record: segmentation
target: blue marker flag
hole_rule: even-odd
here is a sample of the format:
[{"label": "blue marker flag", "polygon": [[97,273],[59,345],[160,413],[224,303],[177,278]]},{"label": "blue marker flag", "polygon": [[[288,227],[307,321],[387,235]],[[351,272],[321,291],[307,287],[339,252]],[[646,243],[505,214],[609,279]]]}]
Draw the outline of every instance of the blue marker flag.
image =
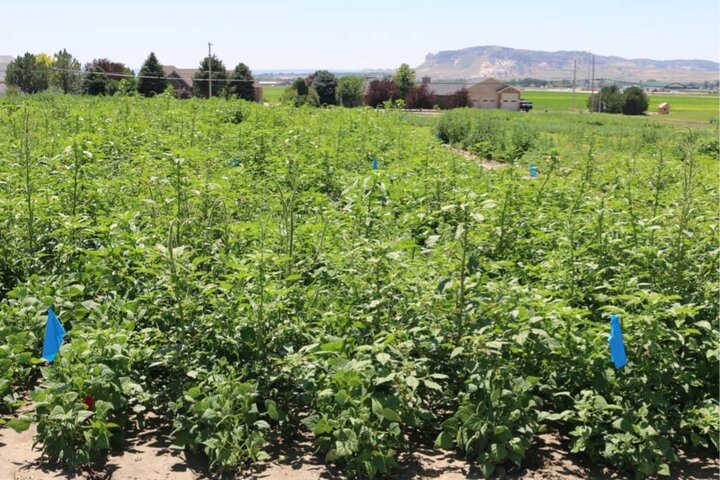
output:
[{"label": "blue marker flag", "polygon": [[620,369],[627,364],[625,348],[623,341],[620,320],[617,314],[611,314],[611,325],[610,334],[608,340],[612,360],[616,369]]},{"label": "blue marker flag", "polygon": [[48,310],[48,316],[45,337],[43,347],[42,358],[50,362],[52,362],[59,351],[61,345],[66,332],[62,325],[57,318],[51,306]]},{"label": "blue marker flag", "polygon": [[372,162],[372,169],[374,170],[378,170],[378,163],[377,159],[373,159]]},{"label": "blue marker flag", "polygon": [[531,162],[530,167],[530,176],[533,178],[537,176],[537,169],[535,164]]},{"label": "blue marker flag", "polygon": [[239,166],[239,160],[237,156],[234,156],[232,160],[232,166],[235,167]]}]

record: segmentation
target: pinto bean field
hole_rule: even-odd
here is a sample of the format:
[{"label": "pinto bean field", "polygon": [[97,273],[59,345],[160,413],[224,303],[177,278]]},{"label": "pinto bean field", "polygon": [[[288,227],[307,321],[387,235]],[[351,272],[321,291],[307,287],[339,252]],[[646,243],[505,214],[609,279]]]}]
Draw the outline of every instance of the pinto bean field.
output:
[{"label": "pinto bean field", "polygon": [[[153,430],[168,438],[167,453],[191,458],[205,477],[248,478],[261,466],[294,455],[286,445],[301,442],[321,473],[341,478],[396,478],[408,471],[407,455],[420,450],[453,455],[469,464],[467,476],[515,478],[549,433],[563,439],[572,454],[615,475],[679,477],[682,455],[705,455],[717,474],[720,376],[718,204],[719,200],[718,121],[690,126],[622,115],[454,110],[430,119],[395,109],[297,108],[221,99],[180,101],[168,95],[93,98],[50,95],[0,97],[0,433],[34,431],[34,447],[49,468],[101,478],[117,478],[103,466],[109,455],[128,449],[129,439]],[[52,363],[42,358],[51,307],[66,334]],[[627,363],[613,363],[608,339],[612,315],[619,317]],[[503,164],[498,168],[483,168],[484,160]]]}]

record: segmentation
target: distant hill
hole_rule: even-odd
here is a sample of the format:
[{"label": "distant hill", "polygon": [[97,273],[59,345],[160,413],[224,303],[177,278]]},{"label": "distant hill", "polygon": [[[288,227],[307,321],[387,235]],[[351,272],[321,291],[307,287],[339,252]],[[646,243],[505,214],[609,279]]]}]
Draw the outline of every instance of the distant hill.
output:
[{"label": "distant hill", "polygon": [[[531,77],[546,80],[571,80],[573,75],[573,61],[578,60],[577,76],[579,85],[589,76],[590,52],[574,51],[547,52],[494,46],[479,46],[459,50],[443,51],[427,55],[424,63],[416,68],[418,76],[429,76],[434,79],[461,79],[468,80],[489,77],[508,80]],[[634,82],[653,80],[660,82],[700,82],[717,80],[720,69],[720,63],[706,60],[672,60],[626,59],[621,57],[595,55],[595,77],[616,80]]]}]

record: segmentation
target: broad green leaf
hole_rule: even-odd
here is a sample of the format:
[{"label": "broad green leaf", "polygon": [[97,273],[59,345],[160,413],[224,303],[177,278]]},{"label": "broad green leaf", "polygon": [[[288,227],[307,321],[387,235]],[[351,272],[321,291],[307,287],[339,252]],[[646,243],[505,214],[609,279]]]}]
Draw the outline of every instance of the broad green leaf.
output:
[{"label": "broad green leaf", "polygon": [[279,418],[279,416],[276,403],[272,400],[268,400],[266,403],[266,407],[268,415],[271,419],[277,421]]},{"label": "broad green leaf", "polygon": [[76,419],[77,423],[81,423],[90,418],[94,415],[94,411],[83,410],[77,411],[77,415]]},{"label": "broad green leaf", "polygon": [[381,352],[376,355],[376,358],[380,364],[384,365],[390,361],[391,357],[387,353]]},{"label": "broad green leaf", "polygon": [[26,416],[21,416],[7,421],[6,426],[13,429],[18,433],[22,433],[30,428],[32,422],[30,418]]},{"label": "broad green leaf", "polygon": [[401,422],[401,419],[399,415],[393,410],[389,408],[383,408],[383,415],[386,420],[393,422]]},{"label": "broad green leaf", "polygon": [[427,388],[439,391],[442,391],[442,387],[437,383],[433,381],[424,378],[423,382]]},{"label": "broad green leaf", "polygon": [[384,416],[383,407],[381,403],[381,402],[374,398],[371,398],[371,407],[374,414],[379,418],[383,418]]},{"label": "broad green leaf", "polygon": [[453,438],[448,432],[442,431],[439,435],[436,440],[434,446],[435,449],[441,449],[448,450],[453,447]]}]

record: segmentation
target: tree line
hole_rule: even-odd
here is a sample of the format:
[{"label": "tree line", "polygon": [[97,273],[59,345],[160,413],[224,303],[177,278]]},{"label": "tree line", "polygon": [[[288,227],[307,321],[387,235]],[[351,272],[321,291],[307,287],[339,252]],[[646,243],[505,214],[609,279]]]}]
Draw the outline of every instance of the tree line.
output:
[{"label": "tree line", "polygon": [[[425,82],[417,86],[415,71],[406,64],[402,64],[391,78],[370,80],[366,90],[364,78],[354,76],[345,76],[338,78],[327,70],[319,70],[305,78],[297,78],[283,93],[282,102],[297,106],[308,105],[314,106],[335,105],[346,107],[355,107],[363,105],[377,107],[394,105],[414,109],[430,109],[436,106],[436,97]],[[468,91],[463,87],[451,95],[447,106],[452,108],[473,106]]]},{"label": "tree line", "polygon": [[622,91],[617,85],[609,85],[601,88],[599,92],[591,95],[587,100],[587,105],[589,110],[594,112],[615,113],[621,113],[627,115],[642,115],[647,111],[649,104],[648,97],[642,88],[635,86],[628,87]]},{"label": "tree line", "polygon": [[[30,94],[52,89],[68,94],[107,95],[132,95],[136,93],[146,96],[157,95],[174,88],[171,83],[180,81],[177,77],[167,75],[155,54],[151,52],[137,74],[125,65],[105,58],[94,60],[83,65],[71,54],[64,49],[53,55],[25,53],[8,64],[6,74],[6,84],[21,92]],[[435,107],[436,97],[426,84],[416,85],[416,73],[408,64],[402,64],[391,78],[373,79],[366,87],[364,78],[355,76],[337,77],[328,70],[319,70],[305,78],[298,78],[284,92],[282,101],[296,106],[307,105],[315,106],[334,105],[353,107],[364,105],[375,107],[392,105],[421,109],[429,109]],[[249,67],[241,62],[232,71],[228,71],[222,61],[216,55],[203,57],[193,78],[192,93],[199,97],[219,96],[256,100],[255,80]],[[472,106],[468,91],[464,87],[450,95],[448,108]],[[178,96],[189,96],[190,92],[177,91]]]},{"label": "tree line", "polygon": [[[116,94],[153,96],[168,91],[176,94],[172,83],[180,80],[172,74],[169,78],[155,54],[151,52],[137,74],[122,63],[112,61],[106,58],[96,59],[82,66],[75,57],[64,49],[53,55],[25,53],[8,64],[6,74],[6,84],[18,91],[31,94],[51,89],[67,94],[112,95]],[[350,108],[365,105],[373,107],[397,106],[415,109],[430,109],[436,106],[436,97],[426,83],[416,85],[416,73],[405,63],[400,66],[392,77],[372,80],[366,87],[364,78],[355,76],[337,77],[328,70],[319,70],[305,78],[297,78],[284,92],[282,102],[297,106],[306,105],[314,106],[337,105]],[[234,97],[256,101],[255,81],[250,67],[240,62],[232,71],[228,71],[222,61],[216,55],[203,57],[193,78],[192,93],[196,96],[206,98],[210,96]],[[473,106],[467,89],[461,88],[449,96],[445,106],[449,108]],[[177,91],[178,96],[189,96],[190,92]]]},{"label": "tree line", "polygon": [[[170,84],[176,79],[166,75],[161,64],[154,53],[150,53],[137,74],[122,63],[112,61],[106,58],[95,59],[82,67],[79,61],[64,48],[52,56],[42,53],[36,55],[29,52],[17,57],[7,65],[5,80],[11,89],[30,94],[52,89],[68,94],[107,95],[121,94],[130,95],[137,93],[146,96],[153,96],[170,90],[175,94],[174,87]],[[241,62],[229,73],[220,59],[214,56],[202,58],[198,70],[194,75],[192,89],[195,96],[208,97],[212,85],[213,96],[236,97],[252,101],[256,100],[255,81],[250,68]],[[209,72],[212,68],[212,80]]]}]

